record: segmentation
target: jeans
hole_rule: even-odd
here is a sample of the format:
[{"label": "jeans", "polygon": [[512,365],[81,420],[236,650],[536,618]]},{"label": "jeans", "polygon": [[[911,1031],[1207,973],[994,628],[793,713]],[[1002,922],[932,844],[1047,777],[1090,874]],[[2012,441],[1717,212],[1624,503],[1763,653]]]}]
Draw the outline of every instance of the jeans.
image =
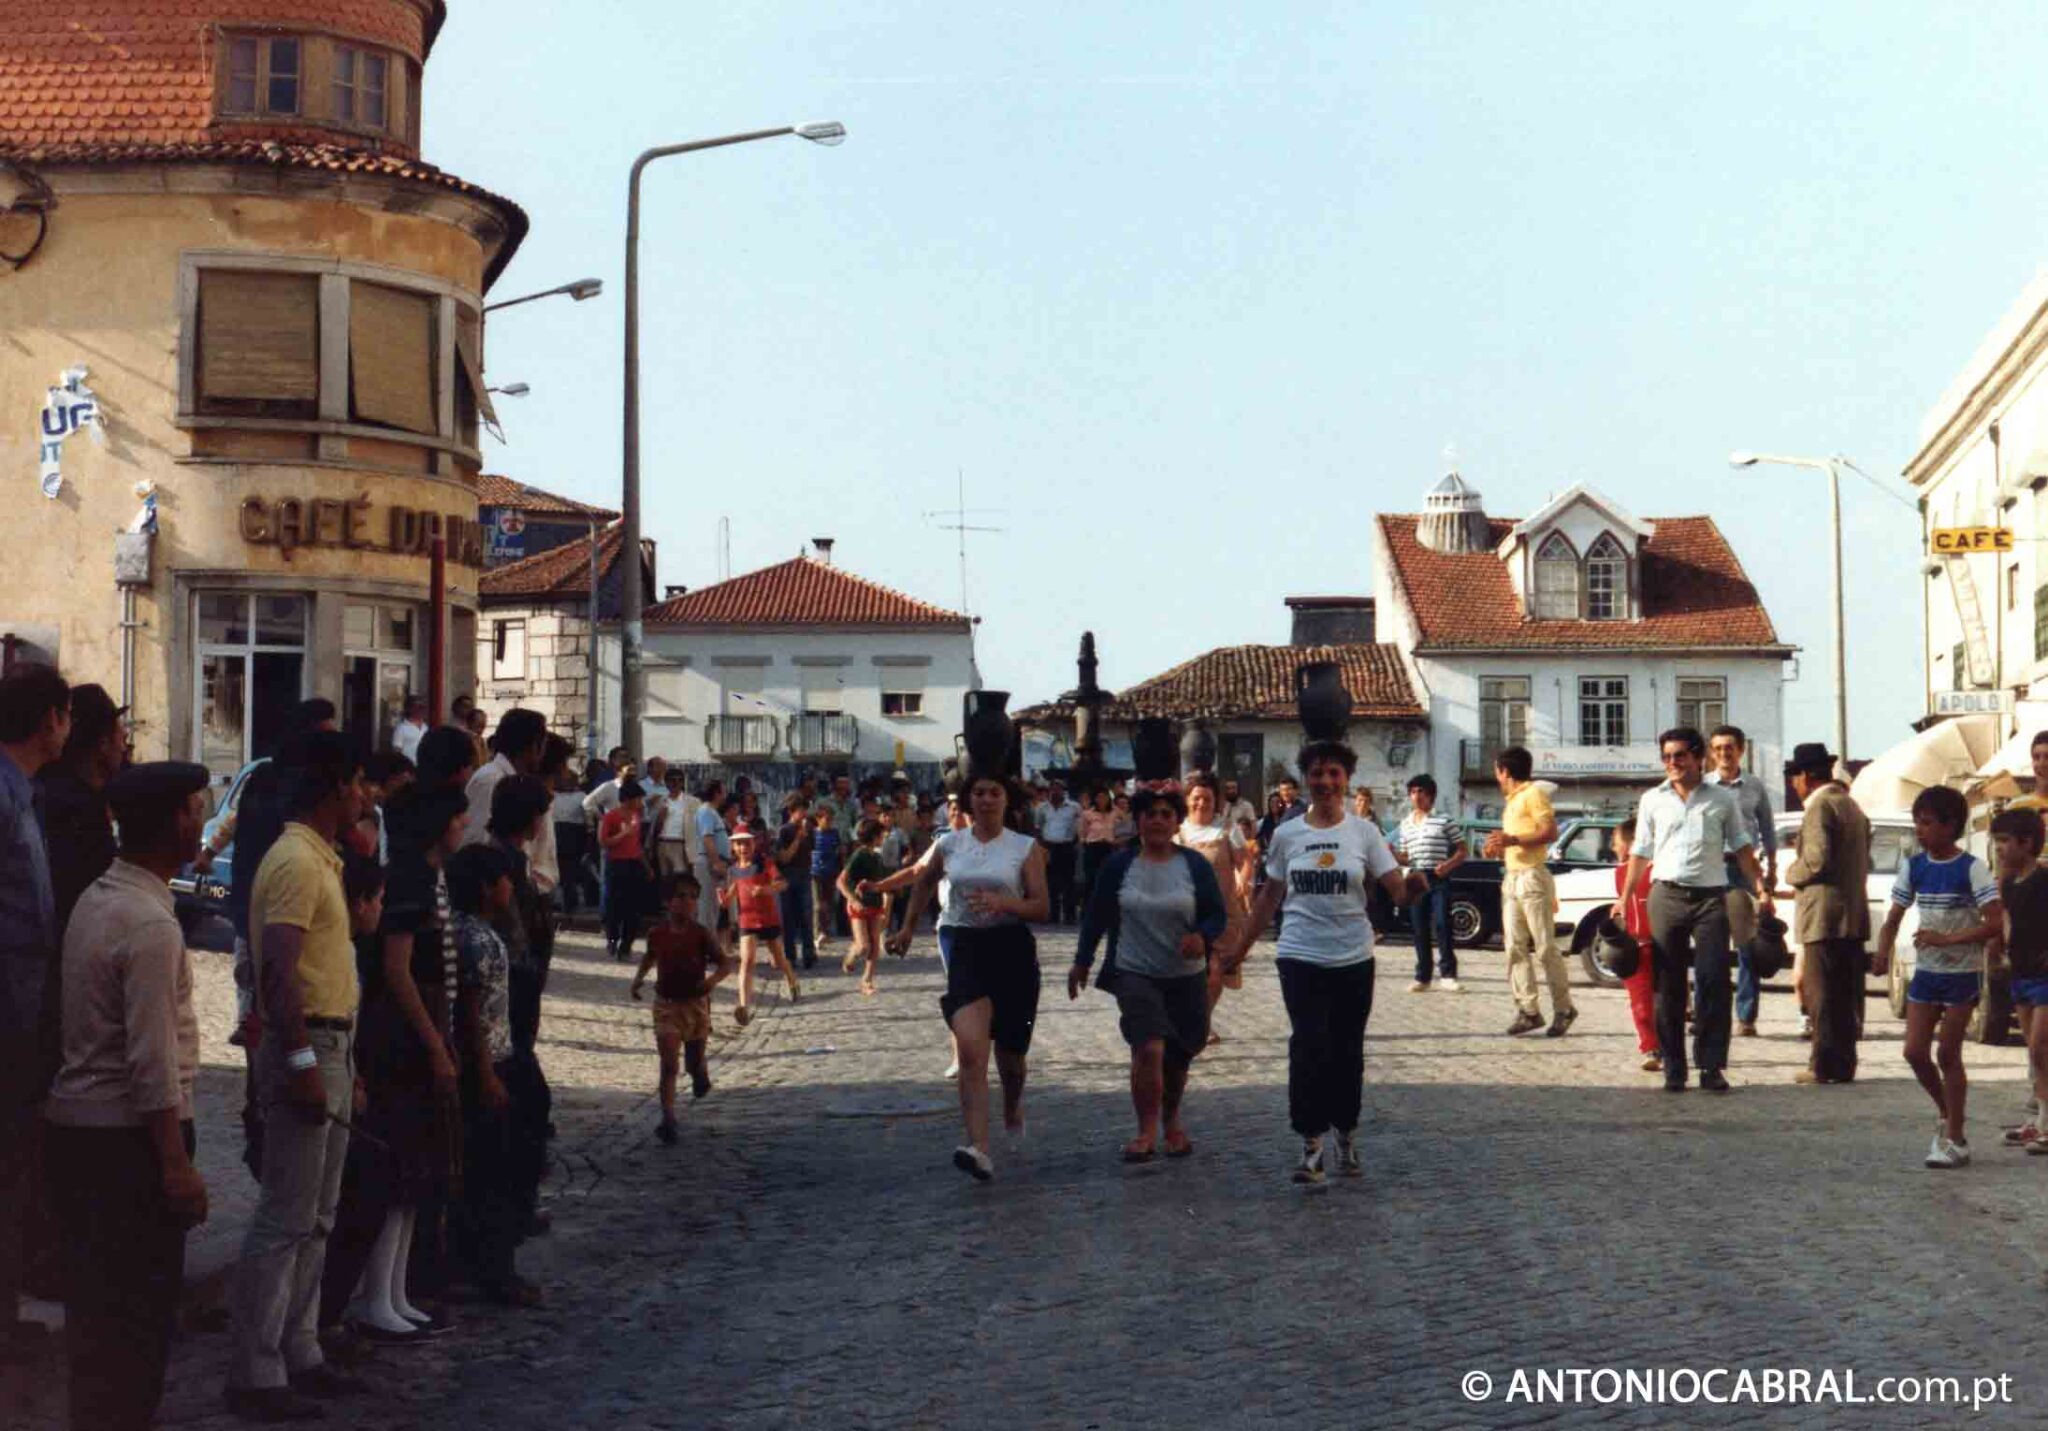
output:
[{"label": "jeans", "polygon": [[1759,1014],[1761,985],[1751,965],[1749,950],[1746,946],[1737,951],[1737,969],[1734,998],[1734,1016],[1737,1021],[1746,1024],[1753,1024]]},{"label": "jeans", "polygon": [[1373,1002],[1375,963],[1372,959],[1330,968],[1290,957],[1275,961],[1292,1030],[1289,1041],[1288,1101],[1291,1127],[1303,1138],[1319,1137],[1331,1128],[1348,1136],[1358,1124],[1362,1099],[1364,1037]]},{"label": "jeans", "polygon": [[1684,1027],[1688,972],[1694,983],[1694,1025],[1693,1058],[1702,1073],[1725,1069],[1731,1030],[1728,921],[1723,889],[1715,887],[1692,887],[1657,880],[1648,898],[1656,966],[1656,1008],[1658,1035],[1667,1086],[1683,1085],[1687,1070]]},{"label": "jeans", "polygon": [[1050,922],[1057,924],[1073,923],[1077,917],[1076,894],[1076,846],[1073,841],[1062,843],[1048,843],[1045,847],[1048,853],[1047,874],[1050,897]]},{"label": "jeans", "polygon": [[[51,1168],[58,1189],[67,1274],[66,1313],[71,1427],[86,1431],[141,1431],[152,1423],[162,1393],[183,1277],[186,1231],[171,1224],[161,1189],[161,1168],[150,1134],[140,1127],[52,1127],[47,1132]],[[193,1124],[182,1124],[187,1156],[194,1148]]]},{"label": "jeans", "polygon": [[806,968],[815,963],[816,949],[812,918],[813,891],[808,880],[800,876],[786,878],[786,887],[779,897],[780,914],[786,955],[794,960],[799,957]]},{"label": "jeans", "polygon": [[352,1032],[315,1028],[307,1035],[317,1059],[330,1118],[311,1124],[287,1098],[288,1070],[275,1033],[266,1033],[256,1055],[256,1081],[264,1117],[260,1195],[231,1278],[230,1299],[234,1345],[228,1378],[233,1386],[271,1389],[286,1385],[288,1375],[306,1372],[325,1363],[316,1328],[327,1239],[335,1221],[349,1135],[332,1117],[349,1118],[354,1076]]},{"label": "jeans", "polygon": [[1426,891],[1412,904],[1410,910],[1416,959],[1415,980],[1427,984],[1432,978],[1432,935],[1437,947],[1438,967],[1444,978],[1456,978],[1457,963],[1451,924],[1451,884],[1446,880],[1428,873]]},{"label": "jeans", "polygon": [[1737,955],[1738,965],[1734,1005],[1736,1021],[1753,1024],[1758,1016],[1761,984],[1750,965],[1749,948],[1755,937],[1757,914],[1756,902],[1747,889],[1735,882],[1742,878],[1739,868],[1730,868],[1731,885],[1726,897],[1730,942]]},{"label": "jeans", "polygon": [[649,876],[646,866],[639,860],[608,860],[606,865],[604,927],[608,946],[612,947],[621,955],[629,954],[643,919],[651,904],[649,897]]}]

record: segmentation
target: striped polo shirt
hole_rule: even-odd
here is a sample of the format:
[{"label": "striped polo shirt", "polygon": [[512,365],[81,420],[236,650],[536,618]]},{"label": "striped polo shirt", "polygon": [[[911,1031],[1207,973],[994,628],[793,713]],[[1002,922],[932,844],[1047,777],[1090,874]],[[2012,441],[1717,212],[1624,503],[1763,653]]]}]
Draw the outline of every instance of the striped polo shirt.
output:
[{"label": "striped polo shirt", "polygon": [[1427,872],[1450,858],[1455,848],[1465,841],[1459,823],[1446,814],[1433,810],[1425,815],[1411,811],[1396,830],[1395,843],[1413,868]]}]

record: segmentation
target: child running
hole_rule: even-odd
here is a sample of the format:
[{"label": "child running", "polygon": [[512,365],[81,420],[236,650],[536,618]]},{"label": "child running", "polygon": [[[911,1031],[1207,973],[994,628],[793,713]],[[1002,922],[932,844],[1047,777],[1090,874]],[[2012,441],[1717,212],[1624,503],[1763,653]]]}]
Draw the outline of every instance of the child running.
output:
[{"label": "child running", "polygon": [[775,968],[784,976],[792,1004],[800,997],[799,980],[782,949],[779,896],[786,887],[773,862],[757,850],[758,840],[751,827],[742,821],[731,832],[732,864],[718,893],[719,904],[730,907],[738,924],[740,949],[735,1023],[743,1028],[752,1019],[751,1001],[754,966],[757,950],[765,944]]},{"label": "child running", "polygon": [[1991,832],[2000,879],[1999,889],[2006,925],[2004,945],[2020,1027],[2026,1043],[2035,1102],[2027,1122],[2005,1134],[2005,1142],[2033,1154],[2048,1154],[2048,874],[2039,863],[2045,834],[2042,816],[2032,808],[2008,808],[1993,819]]},{"label": "child running", "polygon": [[675,1102],[679,1049],[682,1063],[690,1075],[693,1098],[703,1098],[712,1088],[705,1057],[711,1018],[710,991],[732,971],[714,936],[697,921],[698,880],[685,869],[668,876],[662,889],[667,921],[649,931],[646,950],[631,986],[631,996],[639,1001],[649,971],[657,972],[653,1023],[660,1064],[658,1091],[663,1114],[655,1134],[666,1146],[676,1143]]},{"label": "child running", "polygon": [[[1631,1016],[1637,1033],[1643,1072],[1662,1073],[1663,1061],[1655,1025],[1654,986],[1654,951],[1649,918],[1647,889],[1639,889],[1625,908],[1625,931],[1637,940],[1640,956],[1636,973],[1624,981],[1629,996]],[[1613,831],[1613,848],[1618,864],[1615,874],[1617,895],[1625,888],[1627,867],[1635,840],[1636,820],[1629,816]]]},{"label": "child running", "polygon": [[892,873],[880,850],[884,822],[872,816],[860,820],[855,831],[857,846],[838,876],[837,890],[844,900],[852,931],[852,947],[841,967],[850,975],[863,960],[865,965],[860,991],[864,997],[877,993],[875,980],[881,949],[881,934],[888,897],[867,887]]},{"label": "child running", "polygon": [[1969,814],[1962,794],[1943,786],[1923,790],[1911,805],[1915,835],[1923,850],[1901,867],[1891,893],[1891,908],[1880,933],[1874,974],[1887,971],[1906,909],[1918,905],[1920,922],[1914,938],[1916,966],[1907,990],[1905,1058],[1941,1115],[1924,1165],[1934,1170],[1966,1167],[1971,1158],[1965,1132],[1966,1077],[1961,1052],[1971,1012],[1979,998],[1986,942],[1999,936],[2004,922],[1998,887],[1984,863],[1957,845]]}]

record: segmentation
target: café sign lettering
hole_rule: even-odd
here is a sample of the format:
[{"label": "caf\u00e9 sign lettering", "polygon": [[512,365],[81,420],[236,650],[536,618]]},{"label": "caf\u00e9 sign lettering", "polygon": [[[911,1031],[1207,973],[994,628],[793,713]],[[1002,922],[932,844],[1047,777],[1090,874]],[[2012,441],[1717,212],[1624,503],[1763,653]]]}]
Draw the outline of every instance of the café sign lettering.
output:
[{"label": "caf\u00e9 sign lettering", "polygon": [[247,543],[277,546],[287,561],[298,548],[324,547],[402,555],[430,555],[436,537],[446,537],[445,555],[447,562],[468,567],[482,567],[485,534],[477,522],[455,515],[396,506],[374,512],[367,494],[351,499],[287,498],[271,502],[252,496],[243,500],[239,515],[240,533]]},{"label": "caf\u00e9 sign lettering", "polygon": [[1934,528],[1931,533],[1931,547],[1935,554],[1952,556],[1983,552],[2010,552],[2014,546],[2014,532],[2009,529],[1989,527],[1954,527],[1950,528]]}]

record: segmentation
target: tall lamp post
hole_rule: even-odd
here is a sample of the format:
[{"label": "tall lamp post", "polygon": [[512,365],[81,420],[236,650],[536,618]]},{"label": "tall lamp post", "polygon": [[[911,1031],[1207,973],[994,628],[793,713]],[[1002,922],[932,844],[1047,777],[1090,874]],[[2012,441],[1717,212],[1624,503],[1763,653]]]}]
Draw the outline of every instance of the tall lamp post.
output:
[{"label": "tall lamp post", "polygon": [[1840,467],[1847,460],[1837,456],[1816,458],[1753,453],[1739,450],[1729,456],[1730,466],[1740,469],[1763,465],[1782,465],[1824,472],[1828,477],[1832,542],[1832,597],[1834,656],[1835,737],[1838,756],[1843,762],[1849,759],[1847,712],[1846,648],[1843,582],[1843,551],[1840,496]]},{"label": "tall lamp post", "polygon": [[[623,372],[622,533],[619,559],[622,565],[621,642],[621,743],[637,757],[641,754],[645,697],[643,651],[643,597],[637,568],[641,542],[639,411],[639,223],[641,180],[644,169],[654,160],[715,148],[794,135],[828,147],[844,141],[846,128],[838,122],[818,122],[747,132],[647,149],[636,159],[630,171],[625,260],[625,308]],[[597,640],[597,613],[593,606],[591,629],[593,649]]]}]

